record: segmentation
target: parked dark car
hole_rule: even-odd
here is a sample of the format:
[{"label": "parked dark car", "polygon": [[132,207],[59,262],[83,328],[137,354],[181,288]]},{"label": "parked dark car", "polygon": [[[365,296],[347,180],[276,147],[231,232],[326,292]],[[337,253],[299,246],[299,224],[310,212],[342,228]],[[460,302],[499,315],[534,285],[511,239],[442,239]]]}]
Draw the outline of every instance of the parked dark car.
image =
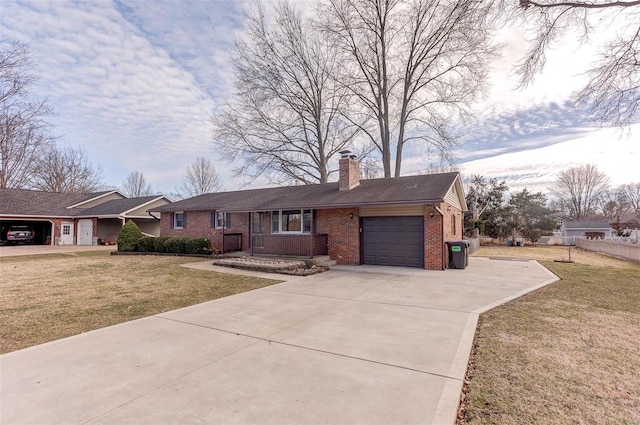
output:
[{"label": "parked dark car", "polygon": [[7,232],[6,239],[7,243],[13,244],[18,243],[34,243],[35,233],[32,227],[28,226],[11,226]]}]

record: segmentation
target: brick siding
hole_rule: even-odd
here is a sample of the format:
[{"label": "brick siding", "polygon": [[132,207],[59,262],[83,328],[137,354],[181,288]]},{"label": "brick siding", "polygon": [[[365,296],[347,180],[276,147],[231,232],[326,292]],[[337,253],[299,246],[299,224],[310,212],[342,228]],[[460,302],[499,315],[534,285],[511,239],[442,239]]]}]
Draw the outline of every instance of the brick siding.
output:
[{"label": "brick siding", "polygon": [[[340,265],[361,265],[360,251],[360,225],[359,208],[355,208],[323,209],[316,210],[316,216],[314,233],[328,235],[328,255]],[[436,207],[426,206],[424,220],[424,268],[428,270],[442,270],[447,263],[445,241],[463,239],[462,215],[460,210],[444,202]],[[211,229],[211,211],[187,211],[186,229],[171,229],[171,213],[162,213],[160,236],[187,237],[207,237],[211,242],[213,247],[219,250],[222,248],[222,229]],[[232,213],[231,218],[231,227],[225,230],[225,234],[234,233],[242,233],[242,250],[250,250],[249,231],[249,213]],[[270,234],[270,214],[265,214],[264,227],[265,234]],[[455,221],[455,234],[451,221]],[[354,218],[349,218],[352,213]]]},{"label": "brick siding", "polygon": [[[335,260],[340,265],[360,265],[360,241],[359,208],[344,208],[342,209],[325,209],[317,210],[317,233],[324,234],[328,234],[328,253],[331,259]],[[349,218],[352,212],[354,218]]]},{"label": "brick siding", "polygon": [[[186,221],[186,225],[184,229],[175,229],[171,227],[173,213],[162,213],[160,223],[160,235],[171,237],[187,237],[192,238],[205,237],[209,239],[214,250],[222,251],[223,229],[211,228],[211,211],[185,211]],[[249,213],[231,213],[231,224],[228,228],[224,229],[224,234],[238,233],[242,234],[242,250],[249,250],[250,246],[249,235]]]}]

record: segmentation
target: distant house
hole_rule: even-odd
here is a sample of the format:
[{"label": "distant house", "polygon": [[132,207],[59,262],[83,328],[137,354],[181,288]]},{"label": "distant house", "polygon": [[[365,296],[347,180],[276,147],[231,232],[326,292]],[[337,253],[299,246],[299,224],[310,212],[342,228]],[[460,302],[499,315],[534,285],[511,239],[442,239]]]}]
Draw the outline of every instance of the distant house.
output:
[{"label": "distant house", "polygon": [[159,217],[151,215],[147,210],[172,202],[167,197],[159,195],[137,198],[128,198],[115,190],[86,194],[57,193],[17,189],[0,189],[0,240],[11,226],[27,225],[33,228],[36,234],[36,244],[96,245],[100,239],[114,241],[126,220],[132,219],[144,233],[158,236],[160,232]]},{"label": "distant house", "polygon": [[440,271],[447,264],[445,242],[463,239],[462,215],[467,209],[459,172],[384,179],[360,180],[359,164],[349,152],[342,152],[343,156],[339,163],[339,181],[334,183],[270,188],[206,194],[151,209],[161,214],[161,236],[208,237],[214,249],[224,252],[241,251],[256,255],[285,255],[310,257],[327,254],[339,264],[351,265],[368,264],[417,267]]},{"label": "distant house", "polygon": [[610,225],[607,221],[562,221],[560,224],[560,231],[563,237],[567,238],[576,237],[588,237],[590,236],[595,237],[610,238],[612,235],[612,229]]},{"label": "distant house", "polygon": [[640,229],[640,212],[635,212],[637,213],[632,213],[619,216],[614,220],[609,223],[613,229],[626,229],[631,230],[636,229]]}]

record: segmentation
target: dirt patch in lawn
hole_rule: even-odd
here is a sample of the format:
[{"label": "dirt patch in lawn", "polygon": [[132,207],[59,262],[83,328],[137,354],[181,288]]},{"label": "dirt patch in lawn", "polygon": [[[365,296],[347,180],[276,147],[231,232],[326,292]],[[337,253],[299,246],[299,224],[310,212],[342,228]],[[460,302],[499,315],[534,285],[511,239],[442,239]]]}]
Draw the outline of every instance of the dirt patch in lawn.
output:
[{"label": "dirt patch in lawn", "polygon": [[193,258],[179,257],[130,256],[110,256],[108,252],[91,252],[68,255],[61,254],[23,257],[0,258],[0,354],[115,324],[271,285],[279,281],[184,268],[180,264],[193,262]]},{"label": "dirt patch in lawn", "polygon": [[[638,340],[640,333],[640,265],[580,250],[574,264],[558,263],[553,261],[557,251],[544,246],[542,264],[560,277],[561,281],[535,291],[481,315],[469,368],[458,424],[515,424],[534,423],[557,424],[623,424],[640,423],[640,359],[637,354]],[[483,256],[511,256],[514,251],[542,261],[541,255],[530,255],[535,251],[518,248],[486,249],[482,247],[477,254]]]}]

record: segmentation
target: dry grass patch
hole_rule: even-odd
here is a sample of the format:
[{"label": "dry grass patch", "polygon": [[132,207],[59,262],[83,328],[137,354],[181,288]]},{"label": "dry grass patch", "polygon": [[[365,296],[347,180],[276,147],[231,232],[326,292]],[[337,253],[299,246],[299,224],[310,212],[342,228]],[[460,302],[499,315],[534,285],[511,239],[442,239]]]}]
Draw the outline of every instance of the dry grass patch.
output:
[{"label": "dry grass patch", "polygon": [[[488,246],[482,246],[473,256],[521,258],[532,259],[543,261],[551,261],[560,260],[564,261],[569,259],[569,247],[565,246],[549,246],[545,245],[518,247],[512,247],[492,245]],[[594,266],[605,266],[620,267],[624,268],[629,266],[629,262],[607,255],[582,249],[575,247],[571,247],[571,260],[579,264],[586,264]]]},{"label": "dry grass patch", "polygon": [[[618,260],[579,250],[575,265],[545,260],[541,262],[563,280],[489,311],[481,316],[474,346],[465,403],[466,415],[459,420],[459,424],[525,424],[534,423],[557,424],[640,424],[640,358],[638,354],[638,336],[640,332],[640,265]],[[530,255],[534,250],[504,247],[478,250],[478,256],[513,256],[512,251]],[[557,255],[545,246],[542,254],[548,259]]]},{"label": "dry grass patch", "polygon": [[110,256],[108,252],[89,252],[72,255],[50,255],[0,258],[0,354],[115,324],[278,283],[274,280],[188,269],[179,265],[184,263],[193,262],[194,258],[158,256]]}]

